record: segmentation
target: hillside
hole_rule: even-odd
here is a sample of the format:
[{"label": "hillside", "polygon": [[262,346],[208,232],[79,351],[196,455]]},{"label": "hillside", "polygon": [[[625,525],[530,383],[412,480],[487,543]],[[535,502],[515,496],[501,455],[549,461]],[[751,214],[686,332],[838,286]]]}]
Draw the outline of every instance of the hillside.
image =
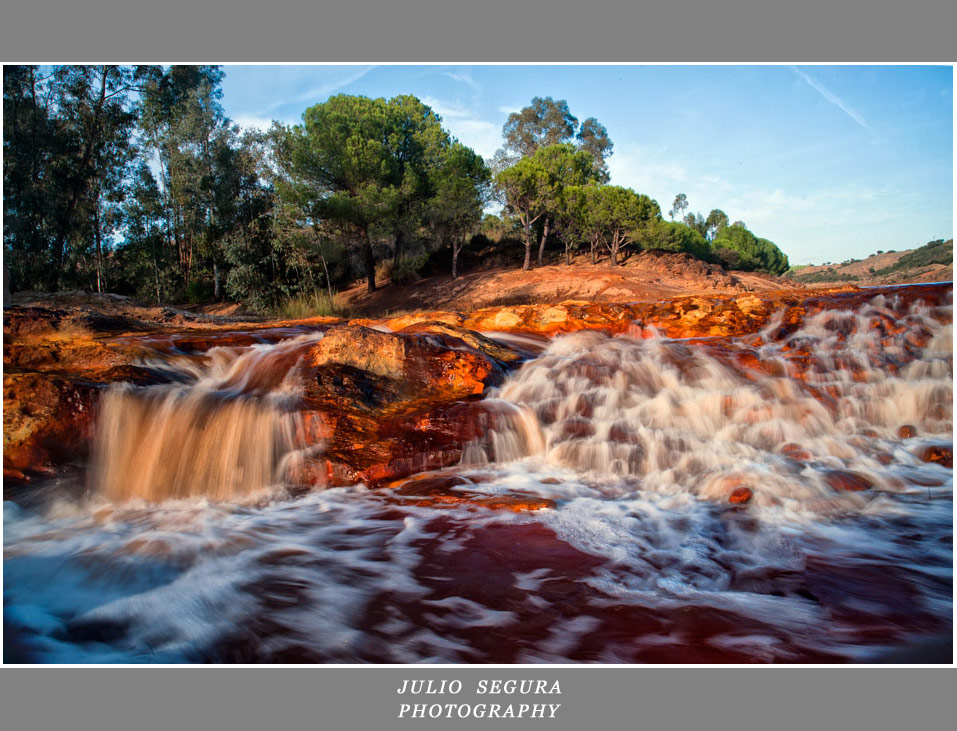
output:
[{"label": "hillside", "polygon": [[808,285],[829,285],[847,283],[862,285],[879,285],[944,281],[951,281],[953,277],[953,239],[946,241],[936,241],[915,249],[874,254],[863,260],[851,260],[845,263],[802,267],[785,275],[787,280]]},{"label": "hillside", "polygon": [[431,276],[405,284],[381,283],[377,292],[369,293],[362,283],[340,294],[341,303],[352,311],[369,315],[379,315],[392,312],[434,309],[465,311],[494,306],[547,303],[575,300],[593,303],[623,303],[702,293],[730,293],[781,289],[785,284],[781,279],[757,273],[725,271],[721,266],[700,261],[687,254],[645,251],[631,257],[621,266],[591,265],[583,255],[570,266],[557,264],[524,271],[513,267],[468,272],[454,280],[448,275]]}]

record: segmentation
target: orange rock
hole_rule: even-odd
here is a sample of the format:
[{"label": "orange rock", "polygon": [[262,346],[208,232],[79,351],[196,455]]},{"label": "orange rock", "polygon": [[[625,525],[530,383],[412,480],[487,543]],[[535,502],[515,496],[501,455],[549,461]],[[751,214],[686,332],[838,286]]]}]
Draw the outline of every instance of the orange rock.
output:
[{"label": "orange rock", "polygon": [[747,487],[739,487],[732,491],[728,498],[729,502],[733,504],[743,504],[749,502],[754,494],[751,489]]},{"label": "orange rock", "polygon": [[923,462],[935,463],[952,469],[952,444],[935,444],[926,446],[919,451],[918,456]]},{"label": "orange rock", "polygon": [[392,380],[400,400],[414,400],[449,401],[482,394],[486,387],[500,383],[505,375],[500,365],[484,353],[470,348],[461,348],[461,341],[449,342],[444,335],[406,334],[387,333],[360,326],[343,326],[330,329],[322,339],[303,356],[307,366],[317,370],[328,365],[348,367],[373,376]]},{"label": "orange rock", "polygon": [[51,472],[57,464],[83,455],[87,452],[92,429],[94,405],[98,390],[95,385],[44,374],[9,374],[4,374],[3,443],[4,469],[12,471],[6,476],[13,476],[18,472]]},{"label": "orange rock", "polygon": [[901,426],[898,431],[898,436],[902,439],[907,439],[916,436],[917,432],[916,427],[912,425],[907,424]]}]

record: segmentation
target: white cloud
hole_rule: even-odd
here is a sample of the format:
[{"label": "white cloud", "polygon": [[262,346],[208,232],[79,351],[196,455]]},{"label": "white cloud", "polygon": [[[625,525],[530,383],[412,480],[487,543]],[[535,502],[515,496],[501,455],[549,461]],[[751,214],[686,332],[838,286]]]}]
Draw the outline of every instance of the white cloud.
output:
[{"label": "white cloud", "polygon": [[243,114],[238,114],[231,120],[245,130],[252,128],[262,131],[268,131],[272,125],[272,119],[260,116]]},{"label": "white cloud", "polygon": [[865,119],[835,94],[828,89],[822,84],[813,80],[810,76],[796,66],[791,66],[792,71],[801,78],[827,101],[839,108],[861,127],[868,129],[868,125]]},{"label": "white cloud", "polygon": [[500,126],[491,122],[475,119],[449,120],[446,125],[450,132],[464,144],[472,149],[487,161],[491,160],[496,150],[502,146],[502,135]]}]

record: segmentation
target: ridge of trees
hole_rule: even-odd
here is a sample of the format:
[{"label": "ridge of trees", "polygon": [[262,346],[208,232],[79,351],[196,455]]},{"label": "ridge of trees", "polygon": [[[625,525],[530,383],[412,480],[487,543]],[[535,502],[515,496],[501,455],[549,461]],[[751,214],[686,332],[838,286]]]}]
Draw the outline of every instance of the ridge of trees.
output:
[{"label": "ridge of trees", "polygon": [[[223,70],[216,66],[4,66],[4,250],[13,289],[83,289],[121,293],[158,303],[228,297],[264,312],[296,297],[333,298],[333,289],[361,277],[373,291],[385,261],[394,281],[415,277],[429,262],[444,258],[456,278],[462,252],[482,246],[501,252],[510,246],[524,245],[524,269],[543,264],[546,248],[561,248],[567,264],[578,249],[587,249],[594,264],[605,252],[614,266],[628,249],[680,251],[733,268],[783,273],[788,261],[778,248],[715,208],[707,217],[687,212],[687,196],[677,196],[668,221],[651,197],[611,183],[607,163],[614,147],[605,127],[592,116],[579,123],[564,100],[538,97],[504,123],[502,149],[488,162],[450,135],[438,114],[411,94],[388,99],[338,95],[305,109],[300,125],[275,124],[266,132],[242,130],[228,119],[221,105]],[[504,207],[501,216],[484,213],[496,201]]]}]

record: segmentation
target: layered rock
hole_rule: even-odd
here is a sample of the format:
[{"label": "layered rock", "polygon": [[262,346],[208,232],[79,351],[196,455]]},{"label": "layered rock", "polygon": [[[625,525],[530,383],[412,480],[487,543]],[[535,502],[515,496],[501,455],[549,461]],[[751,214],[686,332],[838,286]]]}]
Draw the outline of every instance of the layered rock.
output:
[{"label": "layered rock", "polygon": [[[493,308],[471,313],[426,312],[389,319],[344,322],[326,318],[298,322],[237,324],[213,319],[189,321],[190,330],[171,330],[165,320],[152,322],[112,310],[101,312],[20,306],[4,311],[4,475],[18,479],[33,472],[48,472],[86,455],[99,392],[113,382],[153,383],[164,376],[140,364],[143,354],[202,359],[208,349],[266,343],[324,329],[325,336],[283,365],[284,370],[299,360],[298,375],[302,383],[300,443],[322,445],[323,458],[303,468],[305,482],[338,485],[362,482],[375,486],[458,463],[467,445],[480,443],[509,416],[482,398],[528,355],[487,336],[499,332],[547,336],[587,329],[646,338],[655,333],[686,339],[688,347],[701,348],[743,373],[759,378],[782,364],[762,360],[757,351],[766,339],[780,342],[789,373],[800,380],[822,367],[808,345],[790,337],[812,316],[824,310],[854,308],[874,298],[875,291],[850,287],[837,290],[797,291],[683,297],[668,301],[625,304],[568,303]],[[843,337],[851,337],[853,327],[866,327],[892,338],[902,331],[897,316],[918,301],[949,305],[951,284],[886,288],[881,291],[896,306],[867,323],[851,325]],[[868,354],[874,365],[891,372],[905,365],[928,341],[917,329],[902,346]],[[922,453],[921,458],[950,465],[950,449],[942,447]],[[809,383],[805,386],[825,405],[834,401],[838,394]],[[845,476],[833,479],[834,490],[862,489]],[[808,457],[797,444],[780,451],[796,461]],[[277,371],[262,388],[277,384],[285,377]],[[853,362],[843,366],[855,377]],[[746,501],[743,492],[732,501]]]},{"label": "layered rock", "polygon": [[[513,353],[489,341],[486,349],[503,357],[500,361],[461,339],[442,332],[418,333],[387,333],[356,325],[334,328],[305,355],[302,371],[305,382],[305,408],[320,415],[325,428],[326,479],[335,484],[363,481],[373,485],[424,470],[447,466],[460,460],[463,445],[477,436],[475,432],[482,406],[469,400],[480,398],[488,387],[500,384],[505,376],[503,361],[516,359]],[[476,333],[460,333],[481,347],[487,343]]]}]

